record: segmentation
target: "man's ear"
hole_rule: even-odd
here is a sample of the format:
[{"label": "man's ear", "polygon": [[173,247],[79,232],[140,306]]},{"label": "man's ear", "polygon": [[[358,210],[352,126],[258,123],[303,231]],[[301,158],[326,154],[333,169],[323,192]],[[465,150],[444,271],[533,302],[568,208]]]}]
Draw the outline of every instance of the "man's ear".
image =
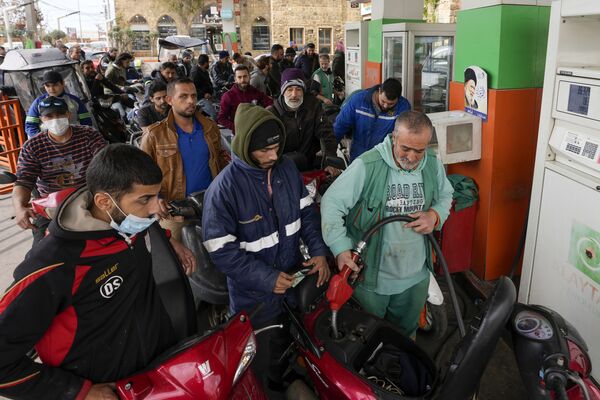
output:
[{"label": "man's ear", "polygon": [[165,100],[169,106],[172,106],[173,98],[173,96],[167,95],[165,98]]},{"label": "man's ear", "polygon": [[108,194],[103,192],[100,192],[95,194],[93,199],[96,206],[99,209],[106,212],[110,212],[114,206],[114,204],[111,198]]}]

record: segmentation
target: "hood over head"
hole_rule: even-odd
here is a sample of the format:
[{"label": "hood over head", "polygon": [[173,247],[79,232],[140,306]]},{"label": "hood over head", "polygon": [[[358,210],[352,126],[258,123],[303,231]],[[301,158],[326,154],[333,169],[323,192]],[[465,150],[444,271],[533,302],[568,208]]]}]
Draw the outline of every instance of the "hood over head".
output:
[{"label": "hood over head", "polygon": [[260,126],[268,122],[270,125],[273,121],[279,126],[283,136],[279,142],[280,145],[278,153],[280,160],[283,153],[283,149],[285,144],[285,128],[282,122],[274,114],[262,107],[248,103],[243,103],[239,105],[234,118],[235,130],[236,133],[232,142],[232,151],[242,161],[252,167],[259,168],[259,165],[254,161],[250,155],[251,142],[254,134]]}]

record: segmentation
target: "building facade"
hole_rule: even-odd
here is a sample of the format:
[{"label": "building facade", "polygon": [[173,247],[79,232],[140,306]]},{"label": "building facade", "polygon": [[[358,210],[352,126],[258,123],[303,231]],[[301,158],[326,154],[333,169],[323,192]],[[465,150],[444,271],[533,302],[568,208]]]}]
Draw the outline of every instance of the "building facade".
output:
[{"label": "building facade", "polygon": [[[238,38],[238,51],[249,51],[255,54],[267,52],[273,44],[278,43],[285,47],[289,46],[291,41],[300,48],[311,41],[317,48],[333,53],[337,41],[343,38],[343,27],[346,22],[361,20],[360,8],[354,6],[347,0],[330,0],[318,3],[299,0],[234,0],[233,16]],[[156,51],[155,39],[177,34],[210,39],[217,51],[223,48],[222,40],[221,1],[206,1],[202,10],[194,19],[189,29],[177,12],[158,0],[141,0],[135,1],[115,0],[115,9],[118,25],[131,30],[130,50],[140,55],[150,55]]]},{"label": "building facade", "polygon": [[[362,15],[360,6],[347,0],[308,1],[304,0],[233,0],[233,8],[230,12],[237,30],[238,51],[250,51],[255,55],[267,52],[273,44],[278,43],[285,47],[295,45],[300,49],[308,43],[314,43],[319,51],[333,53],[336,44],[344,35],[343,28],[346,22],[358,21],[369,16]],[[210,40],[215,51],[223,50],[222,36],[221,0],[205,0],[202,10],[194,17],[189,27],[178,13],[182,10],[169,8],[169,3],[175,8],[178,3],[155,0],[115,0],[115,9],[118,26],[130,28],[131,34],[129,49],[140,55],[155,55],[157,38],[179,34]],[[460,0],[439,0],[435,2],[428,2],[425,10],[428,22],[456,22],[456,13],[460,6]]]}]

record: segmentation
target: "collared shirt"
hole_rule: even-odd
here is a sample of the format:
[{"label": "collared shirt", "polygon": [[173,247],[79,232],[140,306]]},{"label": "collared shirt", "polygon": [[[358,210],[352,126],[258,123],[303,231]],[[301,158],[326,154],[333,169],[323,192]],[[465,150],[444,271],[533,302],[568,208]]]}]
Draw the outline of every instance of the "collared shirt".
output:
[{"label": "collared shirt", "polygon": [[209,186],[212,181],[212,177],[208,162],[210,156],[208,146],[204,137],[204,133],[202,125],[194,117],[194,127],[191,133],[186,132],[175,124],[178,136],[178,147],[182,158],[184,169],[186,185],[186,196],[197,191],[204,190]]}]

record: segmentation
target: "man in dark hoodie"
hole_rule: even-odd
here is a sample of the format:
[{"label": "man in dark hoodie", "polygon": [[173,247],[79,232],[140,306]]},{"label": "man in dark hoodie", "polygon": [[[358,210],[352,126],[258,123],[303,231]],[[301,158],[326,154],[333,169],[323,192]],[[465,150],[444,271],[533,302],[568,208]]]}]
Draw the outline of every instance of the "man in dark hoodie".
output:
[{"label": "man in dark hoodie", "polygon": [[147,81],[145,84],[145,97],[143,105],[147,105],[150,104],[149,88],[151,83],[156,82],[161,82],[167,85],[178,78],[177,69],[177,65],[172,62],[167,61],[161,64],[158,70],[154,70],[151,74],[152,80]]},{"label": "man in dark hoodie", "polygon": [[[204,245],[216,267],[227,276],[231,311],[251,310],[256,305],[264,302],[264,307],[251,319],[255,328],[268,325],[282,317],[283,312],[282,303],[285,298],[291,299],[292,274],[300,266],[311,269],[308,274],[319,274],[317,285],[323,285],[331,275],[325,257],[328,253],[321,236],[318,213],[297,169],[292,161],[282,157],[285,140],[284,126],[273,114],[261,107],[249,104],[240,104],[235,117],[236,135],[232,143],[234,157],[232,163],[221,172],[210,185],[205,195],[205,204],[202,222]],[[258,336],[260,352],[252,367],[274,383],[281,379],[281,368],[273,364],[272,360],[278,359],[286,347],[285,330],[275,329]],[[300,238],[307,245],[311,258],[303,264],[300,250]]]},{"label": "man in dark hoodie", "polygon": [[304,74],[304,79],[308,82],[311,78],[312,74],[319,68],[319,57],[315,50],[315,45],[312,43],[308,43],[305,49],[303,54],[296,59],[295,63],[295,67],[301,69]]},{"label": "man in dark hoodie", "polygon": [[[156,220],[151,216],[159,211],[158,194],[162,177],[161,171],[151,158],[140,150],[124,144],[115,144],[107,147],[98,153],[89,166],[86,177],[87,185],[73,192],[56,211],[48,234],[15,270],[13,283],[0,300],[0,395],[11,398],[28,399],[117,399],[111,383],[124,378],[145,367],[158,355],[176,342],[173,328],[156,289],[152,273],[152,260],[146,244],[147,229]],[[189,275],[195,268],[195,257],[181,245],[171,241]],[[26,354],[35,346],[41,362],[36,362]]]},{"label": "man in dark hoodie", "polygon": [[[319,168],[320,164],[316,158],[316,153],[323,148],[326,156],[336,156],[337,148],[337,143],[331,124],[324,114],[321,104],[314,96],[306,92],[302,71],[296,68],[287,68],[282,75],[281,94],[269,109],[281,120],[286,129],[286,140],[283,149],[284,153],[294,160],[301,171]],[[326,171],[333,175],[338,175],[341,171],[327,166]]]},{"label": "man in dark hoodie", "polygon": [[216,120],[217,112],[213,104],[213,100],[214,92],[212,83],[209,72],[209,57],[205,54],[201,54],[198,58],[197,65],[194,66],[191,72],[190,78],[194,81],[197,93],[198,104],[203,112],[209,116],[214,120]]}]

